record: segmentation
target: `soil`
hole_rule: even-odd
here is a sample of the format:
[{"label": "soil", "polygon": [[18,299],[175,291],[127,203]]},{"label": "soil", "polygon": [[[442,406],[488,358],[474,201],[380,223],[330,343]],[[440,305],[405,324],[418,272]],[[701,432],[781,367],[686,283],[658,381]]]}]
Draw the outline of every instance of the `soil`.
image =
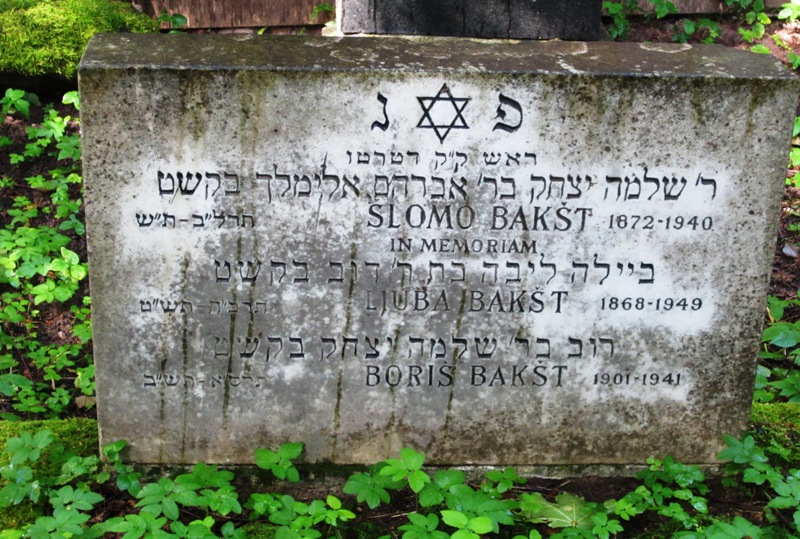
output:
[{"label": "soil", "polygon": [[[769,293],[783,299],[796,298],[800,288],[800,189],[787,187],[783,198],[780,225],[775,241],[775,253]],[[20,153],[25,143],[25,122],[8,116],[0,126],[0,137],[7,136],[15,142],[12,146],[0,147],[0,176],[11,177],[14,181],[11,187],[0,187],[0,229],[11,220],[7,212],[16,196],[26,196],[41,207],[49,205],[49,201],[42,193],[27,186],[23,178],[40,173],[58,164],[54,161],[37,160],[34,165],[11,169],[6,165],[9,153]],[[637,480],[622,478],[615,479],[588,477],[565,480],[534,480],[521,488],[526,491],[539,491],[549,498],[565,491],[599,502],[624,495],[639,484]],[[710,479],[709,507],[714,514],[741,515],[758,524],[764,521],[762,496],[750,496],[741,489],[723,488],[719,479]],[[69,341],[74,317],[69,310],[70,304],[53,303],[41,306],[43,316],[37,330],[39,342],[61,344]],[[375,512],[356,504],[354,499],[344,496],[350,506],[355,507],[359,521],[375,524],[385,531],[393,529],[406,520],[402,516],[414,509],[413,498],[398,498],[390,505]],[[764,38],[758,41],[788,65],[788,52],[800,53],[800,23],[789,24],[775,23],[768,28]],[[654,20],[642,18],[633,21],[628,41],[672,42],[677,19]],[[717,21],[722,31],[717,43],[745,50],[749,48],[737,31],[741,21],[723,18]],[[106,518],[135,511],[132,501],[109,491],[106,505],[96,518]],[[623,523],[627,530],[617,537],[648,537],[662,524],[656,518],[640,518],[634,523]],[[86,246],[83,237],[72,234],[73,241],[68,247],[86,260]],[[292,493],[299,498],[323,497],[328,490],[322,493],[307,489]],[[800,318],[800,307],[786,311],[785,319],[794,320]],[[22,373],[32,379],[41,379],[42,375],[31,366]],[[94,410],[76,408],[70,411],[73,415],[93,416]],[[37,226],[52,224],[45,214],[31,224]],[[324,487],[336,490],[342,483],[335,480]],[[78,296],[88,293],[86,280]],[[40,111],[32,119],[32,123],[42,120]],[[72,110],[62,107],[62,114],[71,114]],[[0,401],[0,412],[8,408]],[[790,177],[800,170],[789,170]]]}]

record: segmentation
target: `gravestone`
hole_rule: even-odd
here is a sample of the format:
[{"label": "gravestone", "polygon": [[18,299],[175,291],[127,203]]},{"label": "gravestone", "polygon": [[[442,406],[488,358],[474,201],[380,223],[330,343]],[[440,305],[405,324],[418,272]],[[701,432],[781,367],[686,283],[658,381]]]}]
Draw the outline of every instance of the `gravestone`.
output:
[{"label": "gravestone", "polygon": [[508,1],[490,0],[446,0],[438,2],[423,0],[336,0],[337,28],[345,34],[361,33],[376,34],[397,34],[526,39],[553,39],[592,41],[599,39],[601,30],[601,0],[542,0],[534,1],[512,0]]},{"label": "gravestone", "polygon": [[126,438],[133,461],[249,463],[255,448],[302,440],[307,460],[365,464],[395,455],[403,445],[427,452],[429,462],[445,464],[642,464],[649,455],[672,454],[686,462],[714,463],[722,435],[746,428],[797,83],[770,57],[719,47],[618,43],[516,42],[486,43],[454,39],[112,35],[94,36],[80,65],[86,203],[101,444]]}]

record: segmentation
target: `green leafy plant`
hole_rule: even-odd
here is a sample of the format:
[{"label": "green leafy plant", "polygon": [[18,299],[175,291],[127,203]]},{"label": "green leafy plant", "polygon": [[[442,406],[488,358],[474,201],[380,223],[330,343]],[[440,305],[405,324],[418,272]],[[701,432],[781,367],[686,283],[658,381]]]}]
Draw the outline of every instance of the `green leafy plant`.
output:
[{"label": "green leafy plant", "polygon": [[707,500],[704,496],[708,491],[702,471],[696,466],[683,464],[668,456],[661,460],[653,458],[648,458],[649,469],[638,473],[636,477],[642,480],[647,491],[641,490],[635,495],[640,495],[658,513],[678,521],[686,528],[690,528],[696,525],[697,521],[687,507],[699,514],[706,514],[708,510]]},{"label": "green leafy plant", "polygon": [[599,504],[588,503],[583,499],[568,493],[560,493],[552,502],[545,499],[543,495],[539,492],[531,494],[523,494],[521,498],[520,510],[526,519],[533,523],[544,523],[553,528],[575,528],[589,530],[593,527],[591,518],[600,508]]},{"label": "green leafy plant", "polygon": [[684,465],[666,456],[663,460],[648,458],[649,468],[637,474],[637,478],[643,481],[642,485],[618,500],[608,500],[604,503],[588,502],[569,493],[561,493],[552,501],[546,499],[540,493],[523,494],[520,499],[520,510],[523,517],[532,523],[546,523],[549,527],[565,529],[552,537],[561,538],[568,537],[601,538],[606,539],[624,530],[621,521],[628,521],[637,516],[650,511],[677,523],[684,529],[693,530],[698,528],[699,523],[696,515],[706,515],[708,511],[707,502],[703,495],[708,492],[702,472],[695,466]]},{"label": "green leafy plant", "polygon": [[653,5],[653,11],[658,19],[660,19],[672,14],[678,13],[678,10],[674,3],[668,0],[647,0]]},{"label": "green leafy plant", "polygon": [[5,92],[5,96],[0,101],[0,117],[4,117],[8,115],[12,115],[18,112],[26,118],[30,118],[30,106],[32,101],[38,102],[38,98],[32,95],[27,93],[23,90],[17,90],[8,88]]},{"label": "green leafy plant", "polygon": [[275,477],[293,482],[299,482],[299,473],[292,460],[297,458],[301,453],[304,445],[300,443],[283,444],[276,452],[268,449],[257,449],[255,455],[256,465],[260,468],[271,471]]},{"label": "green leafy plant", "polygon": [[[771,23],[771,20],[765,12],[765,7],[764,0],[725,0],[726,5],[743,14],[745,23],[750,27],[741,27],[738,29],[739,33],[746,42],[752,45],[758,40],[763,37],[766,29],[765,26]],[[763,52],[762,47],[757,47],[753,52]]]},{"label": "green leafy plant", "polygon": [[507,467],[502,470],[492,470],[486,473],[486,479],[488,480],[481,485],[481,490],[485,492],[495,492],[498,494],[503,494],[512,489],[516,485],[522,485],[526,483],[526,479],[519,476],[517,470],[511,467]]},{"label": "green leafy plant", "polygon": [[[644,13],[648,18],[653,16],[658,20],[678,13],[678,9],[674,3],[668,0],[647,0],[651,6],[651,10],[647,11],[642,10],[637,0],[603,1],[603,7],[611,20],[608,30],[613,40],[622,40],[626,39],[630,29],[630,17]],[[688,18],[682,18],[675,22],[674,29],[673,41],[685,43],[694,38],[698,38],[704,43],[712,43],[720,36],[721,32],[718,24],[711,19],[703,18],[696,21]]]},{"label": "green leafy plant", "polygon": [[[266,514],[271,523],[280,525],[274,537],[284,539],[314,539],[323,535],[315,526],[326,523],[329,537],[332,528],[337,528],[342,524],[355,518],[355,514],[342,506],[341,499],[329,494],[325,500],[316,500],[306,503],[295,500],[292,496],[267,493],[252,493],[245,506],[252,511],[251,518],[258,518]],[[281,446],[275,451],[264,449],[257,449],[255,453],[257,465],[263,469],[269,470],[276,478],[293,482],[299,481],[299,475],[292,461],[302,453],[303,443],[288,443]]]},{"label": "green leafy plant", "polygon": [[386,459],[386,466],[382,467],[379,472],[380,475],[391,477],[392,481],[407,481],[413,492],[418,493],[422,490],[425,485],[430,482],[430,477],[421,469],[424,463],[425,457],[423,453],[417,452],[409,448],[403,448],[400,453],[400,459]]},{"label": "green leafy plant", "polygon": [[771,52],[769,48],[765,45],[761,44],[755,44],[750,47],[751,52],[759,54],[764,54],[768,55],[772,53]]},{"label": "green leafy plant", "polygon": [[335,28],[336,24],[335,16],[335,6],[327,2],[323,2],[315,7],[312,11],[310,17],[311,20],[316,20],[320,17],[330,14],[333,18],[325,23],[325,28]]},{"label": "green leafy plant", "polygon": [[[107,481],[110,475],[103,470],[100,461],[96,456],[78,456],[67,451],[63,445],[56,443],[50,430],[42,430],[33,434],[24,432],[18,437],[9,439],[5,451],[10,457],[6,466],[0,467],[0,508],[25,503],[41,506],[50,505],[50,514],[41,516],[24,530],[17,530],[31,537],[62,537],[67,533],[77,537],[84,533],[83,524],[89,520],[91,510],[105,498],[91,490],[91,485]],[[41,475],[42,469],[61,470],[54,474]]]},{"label": "green leafy plant", "polygon": [[[790,522],[789,527],[794,534],[800,531],[800,470],[792,469],[785,473],[780,467],[773,465],[763,449],[756,444],[752,436],[747,435],[741,441],[731,436],[724,436],[723,440],[729,446],[720,453],[719,458],[732,461],[727,470],[729,474],[741,478],[742,482],[759,487],[766,501],[765,512],[769,522],[773,524],[765,528],[773,533],[780,532],[774,524]],[[781,513],[791,513],[791,519],[779,518]],[[742,526],[753,525],[747,521],[739,522]]]},{"label": "green leafy plant", "polygon": [[777,34],[774,34],[770,36],[774,43],[785,50],[792,51],[791,47],[781,36]]},{"label": "green leafy plant", "polygon": [[[181,475],[174,479],[163,477],[156,482],[145,485],[135,494],[139,500],[135,506],[141,508],[140,516],[149,515],[150,519],[137,522],[119,521],[115,526],[125,528],[134,525],[155,525],[162,516],[171,521],[178,521],[181,514],[181,508],[199,508],[225,517],[230,514],[241,514],[242,508],[238,501],[238,494],[230,483],[234,473],[228,471],[218,470],[216,466],[210,466],[203,463],[197,463],[190,473]],[[214,517],[207,513],[204,518],[212,517],[211,524],[215,523]],[[120,528],[112,531],[125,531]]]},{"label": "green leafy plant", "polygon": [[782,4],[782,8],[777,15],[779,19],[788,21],[789,22],[793,22],[797,21],[800,16],[800,0],[792,0],[788,3]]},{"label": "green leafy plant", "polygon": [[402,539],[449,539],[451,535],[438,529],[440,521],[437,515],[432,513],[427,515],[423,515],[418,513],[409,513],[408,518],[409,522],[398,527],[403,532]]},{"label": "green leafy plant", "polygon": [[[44,430],[33,434],[27,433],[9,440],[6,451],[10,456],[9,463],[0,469],[0,506],[19,504],[27,500],[38,503],[45,498],[51,509],[31,523],[17,530],[6,530],[1,537],[95,538],[107,533],[120,533],[129,538],[150,537],[177,538],[217,538],[244,539],[244,534],[228,516],[242,514],[243,508],[238,501],[238,493],[232,484],[233,472],[199,462],[189,472],[173,477],[162,477],[153,482],[141,484],[141,475],[122,462],[121,455],[127,445],[123,440],[104,447],[103,452],[115,474],[118,488],[135,498],[138,512],[110,518],[104,521],[93,521],[91,512],[106,498],[94,490],[111,480],[111,475],[96,456],[79,457],[66,452],[62,446],[56,445],[50,431]],[[271,496],[272,503],[265,504],[261,514],[268,512],[272,522],[283,524],[277,536],[311,538],[322,536],[313,526],[322,525],[334,528],[356,517],[334,496],[330,495],[324,500],[316,500],[307,504],[293,500],[290,496]],[[58,475],[37,475],[29,464],[44,458],[62,468]],[[286,444],[273,453],[285,455],[299,453],[295,449],[303,444]],[[205,513],[198,517],[197,510]]]},{"label": "green leafy plant", "polygon": [[432,481],[425,484],[419,494],[419,504],[424,507],[432,507],[440,504],[444,502],[448,496],[456,495],[459,488],[466,484],[466,474],[460,470],[439,470],[434,475]]},{"label": "green leafy plant", "polygon": [[699,41],[709,44],[714,42],[721,34],[721,30],[718,24],[714,21],[707,18],[703,18],[696,21],[687,18],[680,21],[675,25],[675,32],[672,39],[677,42],[686,43],[695,36],[702,36]]},{"label": "green leafy plant", "polygon": [[443,521],[449,526],[456,528],[456,532],[451,535],[451,539],[479,539],[480,535],[493,531],[493,523],[489,518],[482,516],[476,516],[472,517],[460,511],[450,510],[443,510],[441,513]]},{"label": "green leafy plant", "polygon": [[168,33],[172,34],[183,33],[180,29],[188,24],[188,19],[183,15],[179,13],[170,13],[163,9],[157,19],[158,23],[166,24],[169,30]]},{"label": "green leafy plant", "polygon": [[8,481],[0,491],[0,506],[4,507],[14,504],[18,504],[27,498],[34,502],[38,501],[41,491],[41,486],[39,481],[34,480],[32,470],[26,464],[38,461],[43,450],[52,443],[53,439],[50,431],[44,430],[33,435],[24,432],[21,437],[9,439],[6,452],[11,454],[10,463],[0,469],[0,475]]},{"label": "green leafy plant", "polygon": [[323,2],[315,7],[312,11],[311,18],[316,18],[323,14],[330,13],[335,13],[335,8],[331,3]]},{"label": "green leafy plant", "polygon": [[[91,407],[94,402],[94,368],[85,346],[90,339],[91,326],[88,309],[71,305],[77,325],[76,342],[69,340],[65,343],[40,343],[37,334],[39,306],[46,303],[73,301],[87,275],[87,265],[71,247],[84,232],[82,221],[82,180],[80,174],[80,141],[77,130],[77,120],[69,115],[61,115],[51,106],[44,106],[42,122],[26,127],[27,142],[20,152],[10,152],[11,166],[31,168],[40,173],[24,178],[27,192],[41,193],[38,197],[16,196],[11,206],[0,213],[4,223],[0,231],[0,370],[0,393],[11,400],[13,412],[4,411],[0,416],[8,420],[34,416],[57,417],[72,406]],[[7,90],[2,102],[5,113],[30,116],[32,107],[40,106],[37,97],[19,90]],[[80,103],[77,92],[68,92],[62,102],[79,109]],[[58,166],[42,171],[36,163],[43,158],[56,159]],[[38,377],[24,376],[22,372],[36,372]],[[78,303],[87,303],[87,299],[81,297]]]},{"label": "green leafy plant", "polygon": [[123,463],[121,456],[122,452],[127,445],[126,441],[122,440],[109,444],[103,448],[103,454],[113,468],[116,475],[116,485],[120,491],[126,491],[134,497],[141,491],[141,474],[132,467]]},{"label": "green leafy plant", "polygon": [[476,490],[466,484],[458,484],[449,488],[445,497],[445,504],[448,508],[460,511],[471,518],[476,517],[486,517],[492,522],[492,532],[498,533],[501,525],[512,525],[514,521],[513,511],[518,509],[519,504],[516,500],[504,499],[494,494]]},{"label": "green leafy plant", "polygon": [[800,358],[800,321],[791,322],[784,319],[784,314],[787,307],[795,307],[800,306],[800,298],[790,298],[785,301],[771,296],[768,300],[769,322],[762,332],[762,341],[766,343],[760,354],[763,363],[759,368],[757,374],[755,399],[760,402],[769,402],[777,397],[792,402],[800,402],[800,369],[798,369]]},{"label": "green leafy plant", "polygon": [[[522,492],[518,497],[511,495],[522,481],[516,469],[490,470],[477,489],[467,483],[463,470],[439,469],[431,476],[425,471],[423,454],[405,448],[398,458],[388,459],[363,472],[351,475],[345,487],[373,509],[389,501],[388,494],[375,493],[377,484],[384,490],[405,490],[420,496],[429,488],[442,496],[407,514],[407,521],[396,526],[401,539],[477,539],[490,533],[517,539],[542,539],[543,534],[552,539],[609,539],[625,531],[624,524],[646,513],[659,517],[673,538],[789,537],[797,533],[800,520],[800,470],[785,470],[770,462],[770,455],[784,459],[786,448],[758,446],[750,435],[740,439],[724,437],[728,446],[719,456],[729,461],[730,482],[751,486],[762,499],[766,523],[758,524],[736,515],[730,519],[711,517],[705,496],[708,492],[703,473],[696,466],[686,465],[672,458],[648,459],[649,467],[636,475],[641,484],[621,498],[596,503],[564,491],[550,497],[538,492]],[[233,473],[201,462],[176,477],[164,476],[142,485],[140,476],[120,460],[126,444],[121,441],[103,448],[109,464],[103,465],[97,457],[77,457],[64,450],[47,430],[12,438],[7,446],[8,464],[0,469],[0,501],[6,505],[35,501],[48,507],[43,515],[17,529],[4,530],[0,538],[43,537],[95,538],[111,532],[135,539],[140,537],[244,539],[240,515],[271,524],[278,539],[308,539],[355,536],[346,529],[357,517],[335,494],[308,501],[300,501],[287,494],[254,492],[243,506],[239,504]],[[136,511],[104,520],[95,517],[105,498],[100,492],[111,479],[113,471],[120,489],[134,500]],[[288,479],[287,463],[301,454],[303,444],[287,444],[269,453],[269,471],[279,479]],[[42,459],[57,465],[60,473],[43,475],[32,467]],[[414,471],[429,475],[417,492],[409,484]],[[392,474],[379,473],[388,467]]]},{"label": "green leafy plant", "polygon": [[614,40],[624,40],[627,36],[630,30],[630,22],[629,18],[632,14],[641,12],[637,0],[621,0],[619,1],[605,1],[601,4],[610,18],[611,16],[611,23],[608,28],[610,36]]},{"label": "green leafy plant", "polygon": [[[792,138],[792,146],[790,150],[789,161],[789,170],[795,170],[800,168],[800,138],[800,115],[794,119]],[[789,177],[787,177],[786,184],[796,188],[800,187],[800,172],[798,172]],[[800,55],[795,55],[799,65],[792,65],[796,70],[800,65]]]},{"label": "green leafy plant", "polygon": [[[375,466],[371,472],[353,474],[345,485],[343,489],[345,493],[356,495],[358,503],[366,503],[370,509],[374,509],[382,503],[390,503],[391,498],[388,490],[397,490],[405,484],[400,481],[395,481],[390,477],[379,472],[381,467]],[[442,498],[435,503],[441,503]]]}]

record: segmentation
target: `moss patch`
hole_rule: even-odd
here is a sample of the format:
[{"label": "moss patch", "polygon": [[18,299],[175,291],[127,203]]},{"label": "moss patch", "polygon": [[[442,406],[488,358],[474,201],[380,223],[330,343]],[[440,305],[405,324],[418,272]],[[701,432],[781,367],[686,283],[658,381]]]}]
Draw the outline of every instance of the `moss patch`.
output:
[{"label": "moss patch", "polygon": [[243,525],[242,529],[245,535],[249,539],[274,539],[278,527],[269,524],[253,523]]},{"label": "moss patch", "polygon": [[[62,444],[66,451],[81,456],[97,455],[98,451],[98,433],[96,420],[74,418],[73,419],[18,422],[0,421],[0,443],[5,449],[8,439],[20,436],[24,432],[34,433],[46,429],[50,430],[55,440],[51,445]],[[29,502],[18,505],[0,509],[0,529],[16,528],[32,522],[39,516],[47,500],[41,500],[37,505]],[[35,476],[48,475],[52,476],[60,474],[60,466],[56,467],[48,463],[45,452],[41,459],[31,466]],[[0,455],[0,467],[8,464],[11,456],[3,451]]]},{"label": "moss patch", "polygon": [[752,432],[758,443],[763,446],[770,446],[773,440],[779,445],[790,450],[787,459],[791,465],[800,465],[800,403],[788,403],[774,403],[768,404],[754,403],[751,410]]},{"label": "moss patch", "polygon": [[29,75],[55,74],[68,78],[75,76],[79,60],[90,37],[96,33],[125,31],[139,33],[156,31],[156,23],[147,16],[134,11],[128,3],[110,0],[0,0],[0,50],[4,51],[0,57],[0,71],[9,71]]}]

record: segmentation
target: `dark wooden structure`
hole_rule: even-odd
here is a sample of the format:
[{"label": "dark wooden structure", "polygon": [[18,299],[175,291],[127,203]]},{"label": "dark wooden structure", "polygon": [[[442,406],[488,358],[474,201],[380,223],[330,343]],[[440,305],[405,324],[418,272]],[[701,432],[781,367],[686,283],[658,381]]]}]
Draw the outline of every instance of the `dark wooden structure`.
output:
[{"label": "dark wooden structure", "polygon": [[[312,11],[326,0],[240,0],[229,2],[222,0],[138,0],[144,12],[156,19],[162,11],[182,14],[188,18],[188,28],[228,29],[241,28],[265,28],[297,27],[311,25],[320,25],[334,18],[332,13],[325,13],[315,18],[311,17]],[[725,3],[720,0],[672,0],[681,14],[708,14],[726,11]],[[465,4],[470,2],[420,0],[416,4],[432,6],[434,14],[441,15],[443,4]],[[568,12],[579,14],[582,0],[561,0]],[[778,9],[786,0],[766,0],[767,9]],[[652,5],[645,0],[640,0],[640,4],[643,9],[652,9]],[[378,5],[374,0],[363,4]],[[596,10],[594,2],[591,6],[591,11]],[[330,5],[336,0],[327,0]],[[449,35],[461,35],[457,32]]]},{"label": "dark wooden structure", "polygon": [[239,0],[235,1],[215,0],[141,0],[142,10],[156,19],[162,11],[181,14],[188,18],[187,28],[201,28],[215,29],[236,28],[292,27],[323,24],[333,18],[332,14],[324,14],[312,20],[311,16],[313,9],[321,4],[323,0]]}]

